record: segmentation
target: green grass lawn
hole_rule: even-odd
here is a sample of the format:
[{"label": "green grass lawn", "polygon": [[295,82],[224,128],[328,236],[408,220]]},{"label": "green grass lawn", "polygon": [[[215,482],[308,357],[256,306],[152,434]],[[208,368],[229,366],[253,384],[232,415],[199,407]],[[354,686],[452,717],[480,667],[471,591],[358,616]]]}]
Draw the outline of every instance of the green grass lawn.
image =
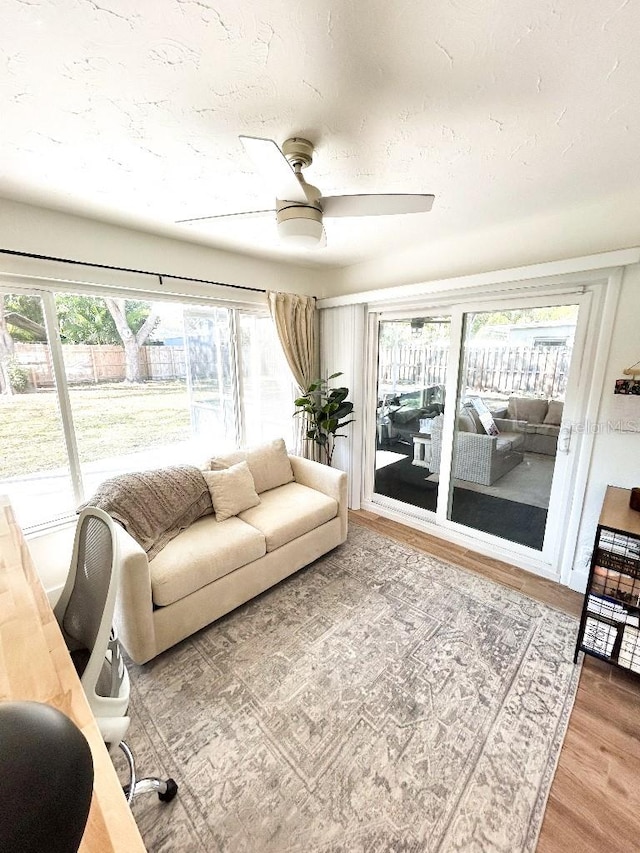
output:
[{"label": "green grass lawn", "polygon": [[[116,383],[70,388],[71,405],[81,462],[88,462],[187,439],[191,434],[188,396],[184,382],[150,382],[137,384]],[[55,390],[0,397],[0,479],[61,467],[68,464]]]}]

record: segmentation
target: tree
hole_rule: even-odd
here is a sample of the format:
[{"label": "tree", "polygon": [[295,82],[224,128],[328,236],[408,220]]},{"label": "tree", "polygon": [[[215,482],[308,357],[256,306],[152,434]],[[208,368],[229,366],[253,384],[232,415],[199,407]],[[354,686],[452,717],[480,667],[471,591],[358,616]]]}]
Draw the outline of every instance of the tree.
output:
[{"label": "tree", "polygon": [[[160,317],[149,302],[108,297],[102,298],[83,295],[56,294],[55,299],[60,336],[64,343],[79,344],[122,344],[125,351],[125,382],[140,382],[140,348],[148,339]],[[5,298],[4,310],[0,314],[0,356],[4,364],[13,351],[13,340],[28,342],[47,340],[40,297],[10,293]],[[8,339],[3,342],[3,331]]]},{"label": "tree", "polygon": [[30,343],[36,341],[47,341],[42,308],[41,297],[24,294],[6,294],[4,308],[4,315],[7,325],[11,327],[8,331],[14,341]]},{"label": "tree", "polygon": [[59,330],[63,342],[73,344],[117,344],[121,343],[115,323],[103,299],[84,295],[63,295],[57,294],[55,298]]},{"label": "tree", "polygon": [[125,350],[125,382],[140,382],[140,361],[139,356],[141,347],[145,343],[158,322],[159,314],[152,308],[137,330],[133,329],[127,314],[127,308],[126,301],[121,298],[106,297],[104,301],[113,319]]},{"label": "tree", "polygon": [[9,365],[14,349],[14,343],[12,338],[8,331],[4,313],[4,307],[0,311],[0,392],[8,394],[12,394],[12,390],[9,373]]}]

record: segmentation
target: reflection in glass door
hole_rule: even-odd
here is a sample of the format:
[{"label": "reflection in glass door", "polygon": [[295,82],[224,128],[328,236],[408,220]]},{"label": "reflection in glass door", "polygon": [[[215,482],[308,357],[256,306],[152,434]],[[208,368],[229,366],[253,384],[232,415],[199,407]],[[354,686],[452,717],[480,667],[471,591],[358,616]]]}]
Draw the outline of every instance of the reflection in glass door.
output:
[{"label": "reflection in glass door", "polygon": [[218,452],[226,452],[239,445],[235,364],[232,351],[232,342],[235,337],[233,312],[223,308],[208,309],[191,309],[184,312],[187,365],[187,381],[189,392],[193,434],[195,438],[205,441]]},{"label": "reflection in glass door", "polygon": [[[452,521],[542,551],[558,450],[558,444],[578,317],[578,305],[560,305],[551,307],[507,310],[496,312],[466,313],[464,317],[462,355],[454,434],[451,490],[447,517]],[[442,444],[441,418],[434,426],[432,437],[433,468],[438,471]]]},{"label": "reflection in glass door", "polygon": [[379,328],[374,493],[435,513],[438,495],[438,477],[432,466],[432,431],[434,423],[444,410],[446,377],[450,342],[450,317],[414,317],[405,319],[380,321]]}]

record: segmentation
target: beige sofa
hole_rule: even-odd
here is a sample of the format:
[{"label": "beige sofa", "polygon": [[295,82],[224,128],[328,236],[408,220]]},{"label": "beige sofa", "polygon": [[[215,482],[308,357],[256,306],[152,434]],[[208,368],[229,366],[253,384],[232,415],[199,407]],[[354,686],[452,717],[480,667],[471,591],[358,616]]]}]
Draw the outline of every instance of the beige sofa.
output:
[{"label": "beige sofa", "polygon": [[[224,478],[213,501],[214,515],[211,507],[163,545],[157,554],[155,547],[144,547],[123,527],[118,526],[118,540],[121,575],[115,618],[119,639],[135,663],[143,663],[212,622],[345,541],[347,534],[347,477],[345,473],[302,458],[287,455],[283,442],[274,442],[252,451],[242,451],[211,461],[212,467],[225,474],[246,466],[253,475],[250,482],[255,485],[253,504],[221,520],[218,512],[225,490]],[[217,474],[204,470],[201,475],[215,478]],[[176,507],[177,516],[185,507]],[[146,546],[145,536],[137,534]],[[143,497],[138,503],[150,503]],[[196,514],[203,510],[201,501]]]}]

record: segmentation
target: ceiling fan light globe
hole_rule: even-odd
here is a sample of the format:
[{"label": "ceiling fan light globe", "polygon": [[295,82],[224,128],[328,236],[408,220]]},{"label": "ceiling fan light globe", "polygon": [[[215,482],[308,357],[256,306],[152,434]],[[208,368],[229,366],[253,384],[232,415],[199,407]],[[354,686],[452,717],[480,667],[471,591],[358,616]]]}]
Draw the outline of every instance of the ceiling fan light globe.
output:
[{"label": "ceiling fan light globe", "polygon": [[299,218],[301,219],[288,219],[283,222],[278,223],[278,233],[281,240],[290,245],[294,245],[300,247],[312,248],[318,245],[322,237],[323,230],[322,223],[314,220]]},{"label": "ceiling fan light globe", "polygon": [[281,241],[289,245],[304,248],[313,248],[319,245],[323,236],[322,212],[316,208],[298,205],[290,205],[285,203],[277,210],[277,222],[278,234]]}]

